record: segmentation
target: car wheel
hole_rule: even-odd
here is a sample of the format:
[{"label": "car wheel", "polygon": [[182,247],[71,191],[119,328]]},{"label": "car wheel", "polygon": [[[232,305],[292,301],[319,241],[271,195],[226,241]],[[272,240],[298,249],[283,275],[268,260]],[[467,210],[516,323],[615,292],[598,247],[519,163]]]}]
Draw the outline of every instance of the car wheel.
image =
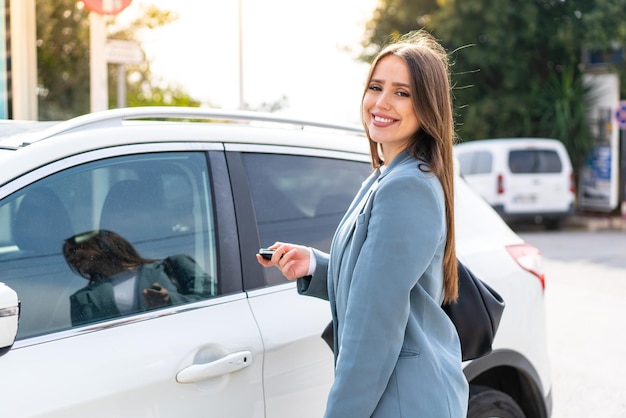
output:
[{"label": "car wheel", "polygon": [[470,394],[467,418],[525,418],[525,414],[513,398],[503,392],[487,387],[478,386],[470,388]]}]

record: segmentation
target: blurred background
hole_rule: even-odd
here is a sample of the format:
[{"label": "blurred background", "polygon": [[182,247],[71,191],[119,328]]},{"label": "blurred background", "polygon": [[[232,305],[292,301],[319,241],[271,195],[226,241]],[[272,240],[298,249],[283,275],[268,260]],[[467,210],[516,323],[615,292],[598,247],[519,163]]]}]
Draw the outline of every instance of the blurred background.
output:
[{"label": "blurred background", "polygon": [[59,120],[106,108],[144,105],[203,106],[267,111],[342,123],[359,123],[359,105],[369,60],[387,41],[409,31],[424,28],[436,35],[450,52],[457,130],[460,141],[499,137],[547,137],[562,140],[572,161],[579,190],[592,189],[596,195],[578,193],[579,209],[618,214],[624,197],[624,142],[620,137],[626,127],[625,79],[624,44],[626,40],[625,0],[566,1],[562,0],[535,0],[519,2],[504,0],[358,0],[302,2],[283,0],[192,1],[183,0],[0,0],[5,16],[0,31],[5,40],[0,50],[0,118]]}]

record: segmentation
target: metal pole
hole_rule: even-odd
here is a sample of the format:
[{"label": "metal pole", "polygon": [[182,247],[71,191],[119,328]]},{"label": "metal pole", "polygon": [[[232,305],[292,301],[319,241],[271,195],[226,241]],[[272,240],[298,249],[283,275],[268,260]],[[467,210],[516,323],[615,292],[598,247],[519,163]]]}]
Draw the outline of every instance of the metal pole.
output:
[{"label": "metal pole", "polygon": [[620,129],[620,142],[619,140],[620,148],[620,157],[621,179],[620,196],[620,200],[622,204],[622,214],[626,209],[624,205],[626,201],[626,129]]},{"label": "metal pole", "polygon": [[126,107],[126,72],[124,64],[118,64],[117,67],[117,107],[120,108]]},{"label": "metal pole", "polygon": [[104,17],[94,12],[89,12],[90,34],[90,92],[91,112],[106,110],[108,107],[108,83],[107,64],[104,53],[106,42],[106,29]]},{"label": "metal pole", "polygon": [[238,37],[239,67],[239,109],[243,110],[245,107],[244,101],[243,84],[243,39],[242,16],[242,0],[238,0]]},{"label": "metal pole", "polygon": [[[38,120],[37,75],[36,32],[36,10],[35,0],[9,0],[10,20],[10,33],[12,100],[12,119]],[[1,9],[3,17],[6,10]]]}]

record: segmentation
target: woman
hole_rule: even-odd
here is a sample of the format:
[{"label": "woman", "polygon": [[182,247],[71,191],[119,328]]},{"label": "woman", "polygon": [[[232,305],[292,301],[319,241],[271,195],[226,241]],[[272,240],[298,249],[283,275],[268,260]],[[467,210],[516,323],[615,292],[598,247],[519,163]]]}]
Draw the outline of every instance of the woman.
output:
[{"label": "woman", "polygon": [[258,262],[267,267],[276,265],[289,280],[298,279],[298,289],[301,294],[326,298],[330,301],[334,326],[335,380],[328,398],[326,417],[450,417],[459,418],[467,416],[468,386],[462,371],[460,343],[454,327],[440,306],[442,302],[456,300],[458,289],[454,235],[453,186],[453,121],[447,55],[444,49],[427,32],[419,31],[408,35],[382,50],[372,63],[362,101],[362,119],[369,142],[374,173],[366,180],[340,223],[333,239],[330,254],[293,244],[277,243],[271,246],[276,251],[269,261],[257,255]]},{"label": "woman", "polygon": [[196,299],[192,287],[196,276],[202,277],[196,264],[191,258],[185,255],[175,255],[162,260],[144,259],[126,239],[112,231],[104,230],[93,230],[74,236],[64,241],[63,254],[68,264],[74,272],[89,281],[88,285],[70,296],[72,325],[74,326],[156,308],[184,303]]}]

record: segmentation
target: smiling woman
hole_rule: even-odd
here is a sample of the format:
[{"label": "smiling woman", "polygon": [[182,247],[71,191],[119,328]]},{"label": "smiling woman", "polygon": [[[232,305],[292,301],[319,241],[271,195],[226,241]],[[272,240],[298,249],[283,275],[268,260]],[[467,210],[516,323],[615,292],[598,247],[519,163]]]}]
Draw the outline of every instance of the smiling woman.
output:
[{"label": "smiling woman", "polygon": [[363,118],[374,171],[363,183],[337,227],[329,253],[303,245],[277,242],[268,248],[276,251],[269,261],[257,254],[257,261],[265,267],[276,266],[288,280],[297,280],[300,294],[329,300],[332,314],[335,379],[328,397],[325,418],[353,416],[368,417],[417,417],[430,416],[456,418],[465,417],[468,409],[468,383],[463,373],[460,341],[454,326],[440,307],[441,302],[455,302],[458,296],[457,263],[455,249],[452,106],[450,91],[447,53],[434,37],[423,30],[406,35],[382,50],[372,62],[362,100]]}]

